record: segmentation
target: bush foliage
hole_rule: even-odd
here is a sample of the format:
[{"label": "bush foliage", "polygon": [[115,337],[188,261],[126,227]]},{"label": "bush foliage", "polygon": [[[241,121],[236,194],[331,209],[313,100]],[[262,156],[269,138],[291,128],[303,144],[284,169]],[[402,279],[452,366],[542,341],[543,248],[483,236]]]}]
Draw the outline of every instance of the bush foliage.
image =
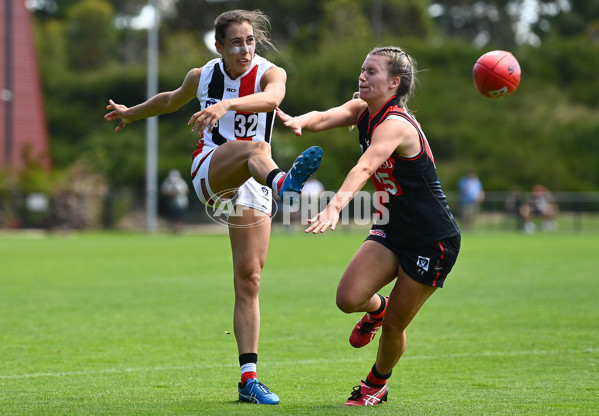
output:
[{"label": "bush foliage", "polygon": [[[274,40],[281,52],[265,54],[288,71],[288,91],[281,108],[293,115],[338,105],[349,99],[357,87],[357,78],[366,53],[376,45],[393,44],[403,47],[418,61],[420,82],[416,96],[409,104],[427,133],[444,186],[453,190],[459,177],[468,169],[477,170],[487,190],[507,190],[517,183],[526,189],[539,182],[553,190],[584,191],[599,189],[598,157],[599,145],[599,78],[594,74],[599,66],[599,45],[591,36],[549,37],[539,46],[510,46],[522,66],[522,83],[514,95],[500,100],[485,99],[473,87],[471,72],[473,63],[483,52],[504,47],[490,43],[482,48],[465,39],[441,35],[431,19],[411,19],[413,38],[400,30],[374,31],[367,27],[368,19],[359,14],[359,5],[353,14],[348,14],[350,0],[337,0],[322,6],[323,20],[296,27],[294,36],[281,34]],[[113,132],[115,125],[102,120],[108,99],[130,106],[145,100],[145,33],[126,28],[105,30],[106,42],[115,47],[112,54],[88,37],[82,27],[74,26],[77,16],[88,16],[83,7],[101,8],[103,21],[110,21],[111,7],[100,7],[105,0],[87,0],[62,17],[36,19],[37,39],[54,167],[61,170],[83,159],[107,177],[110,187],[126,185],[144,187],[145,124],[138,121],[117,134]],[[328,189],[336,189],[359,156],[356,132],[340,129],[297,138],[277,121],[273,141],[274,157],[284,169],[301,149],[316,142],[322,145],[326,156],[318,176]],[[190,67],[200,66],[214,56],[202,43],[203,32],[173,27],[172,20],[161,32],[159,89],[163,91],[178,88]],[[178,112],[160,117],[159,176],[163,177],[171,167],[187,172],[192,151],[198,138],[187,126],[187,120],[200,106],[194,100]],[[84,58],[86,44],[97,46],[91,61]],[[422,8],[408,2],[410,13],[422,17]],[[344,3],[345,16],[336,15],[335,3]],[[78,38],[68,37],[75,28],[81,32]],[[90,30],[101,32],[103,27],[95,25]]]}]

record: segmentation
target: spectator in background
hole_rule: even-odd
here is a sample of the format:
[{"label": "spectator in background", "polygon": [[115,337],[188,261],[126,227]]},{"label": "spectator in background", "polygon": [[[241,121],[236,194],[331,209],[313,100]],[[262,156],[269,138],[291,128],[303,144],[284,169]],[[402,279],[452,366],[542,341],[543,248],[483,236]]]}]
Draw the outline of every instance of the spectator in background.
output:
[{"label": "spectator in background", "polygon": [[467,229],[472,229],[477,214],[479,210],[480,204],[484,201],[485,195],[482,184],[474,171],[470,171],[458,181],[459,203],[459,209],[462,222],[462,228]]},{"label": "spectator in background", "polygon": [[505,202],[505,210],[508,216],[515,218],[516,222],[516,230],[522,230],[524,223],[522,213],[522,207],[524,203],[524,196],[521,187],[517,185],[513,185],[512,189]]},{"label": "spectator in background", "polygon": [[183,223],[183,219],[188,208],[189,204],[188,194],[189,192],[189,188],[186,182],[182,177],[180,172],[176,169],[172,169],[161,185],[161,193],[165,198],[168,218],[171,231],[176,234],[181,232]]},{"label": "spectator in background", "polygon": [[538,184],[533,187],[527,202],[522,206],[521,213],[524,220],[524,231],[531,233],[535,231],[536,226],[533,220],[535,217],[542,218],[541,227],[543,231],[552,231],[557,228],[557,224],[555,220],[559,210],[557,205],[553,196],[543,185]]}]

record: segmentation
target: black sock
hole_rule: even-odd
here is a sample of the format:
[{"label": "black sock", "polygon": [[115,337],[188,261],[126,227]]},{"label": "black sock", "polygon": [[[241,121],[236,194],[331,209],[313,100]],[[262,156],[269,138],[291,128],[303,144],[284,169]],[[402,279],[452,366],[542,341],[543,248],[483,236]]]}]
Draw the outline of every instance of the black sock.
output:
[{"label": "black sock", "polygon": [[[273,181],[277,174],[284,172],[280,169],[276,168],[277,169],[274,169],[267,175],[266,180],[266,185],[272,188],[272,184]],[[273,188],[276,191],[278,191],[278,189]]]},{"label": "black sock", "polygon": [[240,366],[241,366],[248,363],[257,363],[258,356],[257,353],[247,353],[239,355],[239,362]]},{"label": "black sock", "polygon": [[377,294],[379,297],[381,301],[381,305],[380,306],[376,311],[370,312],[369,311],[370,315],[377,315],[381,313],[382,313],[385,308],[386,304],[386,298],[383,296],[379,294]]},{"label": "black sock", "polygon": [[386,383],[387,380],[391,377],[392,373],[392,371],[387,374],[384,375],[379,373],[377,369],[376,368],[376,364],[375,364],[368,375],[366,381],[369,384],[374,387],[383,387]]}]

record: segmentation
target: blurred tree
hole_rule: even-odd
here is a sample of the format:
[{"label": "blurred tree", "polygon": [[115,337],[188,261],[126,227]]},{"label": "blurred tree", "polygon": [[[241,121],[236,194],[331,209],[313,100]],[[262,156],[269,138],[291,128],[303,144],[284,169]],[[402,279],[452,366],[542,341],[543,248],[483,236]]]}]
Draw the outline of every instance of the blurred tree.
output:
[{"label": "blurred tree", "polygon": [[[39,19],[43,20],[47,18],[62,19],[66,18],[69,8],[74,5],[81,2],[83,0],[27,0],[27,7],[34,12]],[[108,0],[113,7],[117,14],[137,15],[143,6],[147,4],[147,0]]]},{"label": "blurred tree", "polygon": [[[320,41],[321,29],[326,25],[323,20],[330,23],[331,13],[335,12],[338,16],[337,26],[334,31],[339,32],[343,25],[345,32],[359,32],[355,36],[359,36],[363,27],[368,27],[368,33],[374,30],[376,40],[386,31],[401,35],[426,37],[433,29],[433,25],[427,11],[427,2],[420,0],[348,0],[344,1],[334,0],[282,0],[275,3],[270,0],[257,0],[240,2],[232,0],[216,1],[198,0],[178,0],[173,3],[175,11],[166,18],[166,24],[170,30],[175,28],[193,31],[207,31],[211,29],[215,17],[224,11],[236,8],[260,9],[268,15],[273,23],[271,33],[277,45],[284,46],[291,42],[295,45],[304,45]],[[347,17],[348,21],[343,21],[343,16]],[[358,19],[360,26],[354,25]]]},{"label": "blurred tree", "polygon": [[428,12],[428,1],[416,0],[370,0],[365,11],[370,11],[372,28],[374,32],[375,41],[379,41],[383,35],[417,37],[424,40],[435,32],[434,24]]},{"label": "blurred tree", "polygon": [[599,1],[595,0],[587,1],[569,1],[567,9],[562,13],[555,13],[555,9],[552,9],[553,13],[542,16],[534,25],[533,29],[538,36],[543,39],[561,37],[586,36],[594,37],[594,42],[599,42]]},{"label": "blurred tree", "polygon": [[[507,190],[516,182],[525,188],[542,179],[552,190],[599,190],[599,166],[596,163],[598,137],[599,79],[594,75],[599,66],[599,43],[587,34],[598,23],[592,7],[598,1],[576,2],[568,13],[542,15],[550,21],[549,32],[539,32],[540,46],[516,45],[513,39],[510,48],[519,59],[523,72],[520,89],[508,99],[487,100],[474,89],[471,78],[472,65],[483,50],[472,42],[485,24],[501,26],[507,40],[515,36],[510,24],[493,20],[492,5],[503,9],[497,12],[509,15],[508,4],[524,4],[520,0],[481,2],[482,23],[467,20],[462,27],[456,27],[460,14],[453,7],[475,21],[473,5],[466,1],[437,1],[444,13],[427,15],[436,6],[417,0],[268,0],[211,2],[206,0],[178,0],[170,3],[176,12],[164,14],[162,24],[159,90],[177,88],[190,67],[201,65],[214,55],[205,49],[203,35],[210,30],[217,14],[230,7],[262,8],[273,20],[272,36],[281,53],[267,56],[288,70],[287,95],[282,110],[294,115],[314,109],[324,109],[345,102],[356,89],[358,75],[366,53],[377,44],[395,44],[404,47],[419,63],[421,83],[410,107],[424,127],[433,148],[440,174],[450,191],[466,166],[474,167],[484,180],[487,190]],[[114,26],[109,18],[104,29],[116,33],[118,45],[106,51],[106,59],[93,71],[72,71],[67,65],[71,40],[67,39],[72,15],[67,15],[63,3],[75,7],[89,2],[114,5],[113,18],[120,14],[136,15],[146,2],[131,0],[117,6],[114,0],[58,1],[60,13],[37,15],[37,45],[40,59],[53,157],[57,169],[65,169],[80,158],[97,170],[106,173],[111,186],[134,186],[143,189],[144,182],[144,123],[139,122],[114,135],[114,125],[102,119],[108,97],[129,106],[145,100],[145,66],[146,31]],[[330,189],[337,187],[360,154],[355,130],[336,129],[326,133],[298,138],[275,122],[273,154],[281,166],[289,166],[296,152],[317,140],[325,150],[325,160],[318,177]],[[185,170],[198,136],[191,133],[186,122],[197,107],[197,100],[175,113],[160,117],[160,174],[163,176],[171,166]],[[503,36],[487,25],[488,41],[484,48],[502,48]],[[566,24],[569,18],[583,19],[575,24]],[[588,149],[583,156],[577,149]]]},{"label": "blurred tree", "polygon": [[462,38],[478,46],[483,46],[489,42],[507,49],[515,44],[515,35],[512,28],[518,16],[508,14],[507,3],[521,0],[487,0],[474,2],[467,0],[437,0],[429,7],[429,11],[435,20],[442,34],[446,36]]},{"label": "blurred tree", "polygon": [[330,0],[323,3],[323,14],[320,21],[321,29],[321,34],[320,38],[323,43],[342,43],[351,42],[362,39],[372,39],[372,31],[368,19],[368,15],[363,14],[359,2],[355,0]]},{"label": "blurred tree", "polygon": [[66,38],[66,24],[64,20],[50,19],[35,25],[35,32],[38,57],[38,61],[41,68],[41,76],[45,88],[49,88],[63,85],[65,81],[63,78],[67,72],[68,64]]},{"label": "blurred tree", "polygon": [[589,19],[588,11],[597,18],[597,1],[579,2],[567,0],[483,0],[475,2],[464,0],[437,0],[432,2],[429,11],[436,21],[442,33],[448,36],[456,36],[467,40],[480,47],[490,44],[503,48],[508,49],[520,44],[528,44],[539,46],[541,42],[552,30],[553,23],[567,31],[572,31],[574,26],[580,30]]},{"label": "blurred tree", "polygon": [[113,57],[112,50],[116,44],[116,36],[113,23],[114,11],[110,3],[105,0],[84,0],[72,5],[67,11],[67,47],[70,66],[75,70],[87,70],[101,68]]}]

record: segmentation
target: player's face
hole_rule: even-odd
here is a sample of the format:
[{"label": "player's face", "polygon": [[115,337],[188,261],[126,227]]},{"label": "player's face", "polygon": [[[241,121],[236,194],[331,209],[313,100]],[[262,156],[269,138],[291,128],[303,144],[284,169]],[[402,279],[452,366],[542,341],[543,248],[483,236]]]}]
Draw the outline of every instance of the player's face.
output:
[{"label": "player's face", "polygon": [[251,62],[254,56],[255,46],[255,40],[252,25],[246,21],[240,24],[234,23],[227,28],[225,39],[223,45],[216,43],[217,50],[223,57],[225,64],[227,74],[234,79],[246,72],[250,68]]},{"label": "player's face", "polygon": [[360,98],[366,101],[370,101],[380,99],[385,99],[393,95],[395,90],[391,88],[394,84],[396,77],[390,77],[387,67],[387,58],[383,56],[373,55],[368,55],[365,60],[359,78],[359,90]]}]

